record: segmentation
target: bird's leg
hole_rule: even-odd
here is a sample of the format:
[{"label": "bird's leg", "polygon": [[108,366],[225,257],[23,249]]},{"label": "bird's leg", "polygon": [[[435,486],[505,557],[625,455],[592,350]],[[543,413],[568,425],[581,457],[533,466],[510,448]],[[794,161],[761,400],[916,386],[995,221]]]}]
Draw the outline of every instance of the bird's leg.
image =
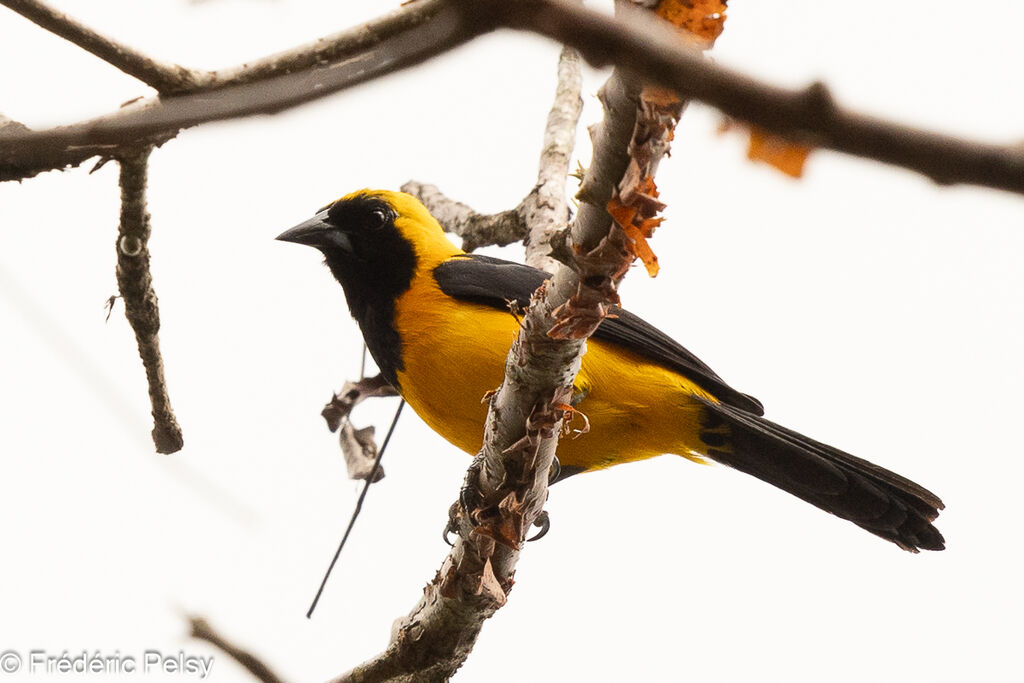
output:
[{"label": "bird's leg", "polygon": [[473,459],[467,471],[461,488],[460,489],[459,500],[464,514],[471,519],[471,511],[477,508],[481,502],[478,482],[481,471],[484,465],[484,458],[482,454],[478,453]]},{"label": "bird's leg", "polygon": [[[471,511],[477,508],[481,502],[478,483],[478,479],[485,460],[481,454],[476,454],[467,470],[465,478],[460,490],[459,501],[451,506],[449,513],[449,520],[443,532],[443,540],[450,546],[454,545],[449,539],[449,534],[458,534],[459,528],[459,516],[464,515],[472,521]],[[528,539],[528,543],[544,537],[550,529],[550,516],[546,511],[542,511],[534,521],[532,525],[540,529],[537,534]],[[562,473],[560,462],[555,455],[549,470],[548,479],[549,485],[558,480]]]},{"label": "bird's leg", "polygon": [[478,481],[484,462],[482,454],[477,454],[473,459],[468,469],[459,493],[459,500],[450,507],[449,514],[449,520],[443,531],[443,539],[450,546],[454,545],[449,539],[449,534],[459,535],[460,517],[463,516],[472,521],[471,511],[477,508],[481,502]]}]

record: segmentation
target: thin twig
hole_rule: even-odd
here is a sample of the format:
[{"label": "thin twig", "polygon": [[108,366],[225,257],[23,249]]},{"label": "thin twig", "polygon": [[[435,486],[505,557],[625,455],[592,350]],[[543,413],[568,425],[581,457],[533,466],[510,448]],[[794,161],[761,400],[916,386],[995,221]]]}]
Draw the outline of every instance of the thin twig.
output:
[{"label": "thin twig", "polygon": [[183,447],[182,433],[172,410],[165,380],[163,362],[159,347],[158,335],[160,324],[157,298],[152,286],[149,251],[147,245],[150,234],[149,215],[146,208],[146,190],[148,161],[151,148],[144,148],[133,154],[120,157],[121,216],[117,244],[117,283],[125,304],[126,316],[135,333],[139,351],[145,368],[154,423],[152,435],[156,450],[161,453],[174,453]]},{"label": "thin twig", "polygon": [[469,252],[481,247],[494,245],[503,246],[522,240],[527,235],[527,224],[518,208],[491,214],[480,214],[467,205],[449,198],[436,186],[411,180],[401,186],[401,190],[417,197],[446,230],[462,238],[462,249]]},{"label": "thin twig", "polygon": [[215,630],[204,618],[195,616],[188,617],[190,625],[190,637],[208,642],[231,657],[262,683],[284,683],[284,679],[280,677],[256,656],[229,641]]},{"label": "thin twig", "polygon": [[43,28],[63,38],[152,87],[164,96],[191,91],[199,78],[197,72],[178,65],[162,63],[95,31],[65,14],[35,0],[0,0],[0,4],[7,7]]},{"label": "thin twig", "polygon": [[531,229],[524,243],[526,264],[548,272],[555,272],[558,263],[549,256],[553,236],[565,228],[569,219],[566,184],[579,119],[582,109],[582,73],[579,54],[573,48],[563,47],[558,64],[558,77],[555,97],[546,122],[536,187],[524,198],[517,209]]}]

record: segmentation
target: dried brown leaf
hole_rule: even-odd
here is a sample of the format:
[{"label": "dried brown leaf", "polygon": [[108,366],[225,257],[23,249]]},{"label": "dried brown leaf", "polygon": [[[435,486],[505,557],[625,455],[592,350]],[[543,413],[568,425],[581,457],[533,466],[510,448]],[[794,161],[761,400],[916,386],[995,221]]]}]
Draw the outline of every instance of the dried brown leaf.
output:
[{"label": "dried brown leaf", "polygon": [[811,150],[810,147],[792,142],[758,127],[751,126],[747,155],[748,159],[769,164],[787,175],[796,178],[802,177],[805,164]]},{"label": "dried brown leaf", "polygon": [[618,197],[614,197],[606,207],[608,212],[623,230],[628,238],[634,256],[641,259],[650,276],[655,277],[659,270],[657,259],[647,240],[663,219],[654,217],[646,218],[641,216],[641,210],[655,212],[665,206],[657,200],[657,190],[652,179],[648,177],[641,182],[642,191],[634,191],[634,206],[625,206]]},{"label": "dried brown leaf", "polygon": [[655,10],[656,14],[695,37],[703,46],[710,47],[724,30],[724,26],[727,0],[662,0]]}]

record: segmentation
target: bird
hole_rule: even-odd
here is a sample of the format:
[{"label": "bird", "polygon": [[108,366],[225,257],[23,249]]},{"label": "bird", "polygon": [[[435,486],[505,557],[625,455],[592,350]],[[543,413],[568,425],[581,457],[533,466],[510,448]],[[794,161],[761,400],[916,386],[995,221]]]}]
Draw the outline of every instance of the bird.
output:
[{"label": "bird", "polygon": [[[932,523],[944,506],[938,495],[889,470],[769,421],[759,400],[732,388],[693,353],[640,317],[618,307],[595,329],[573,386],[573,407],[587,417],[591,429],[577,438],[561,440],[556,450],[562,477],[671,453],[702,463],[713,461],[753,476],[911,552],[944,549],[944,537]],[[523,306],[550,274],[526,265],[464,251],[452,243],[426,207],[409,193],[361,188],[323,207],[311,218],[282,233],[276,239],[316,248],[344,292],[348,307],[380,372],[430,428],[460,449],[474,455],[482,445],[487,406],[481,399],[502,383],[506,356],[520,324],[512,308]]]}]

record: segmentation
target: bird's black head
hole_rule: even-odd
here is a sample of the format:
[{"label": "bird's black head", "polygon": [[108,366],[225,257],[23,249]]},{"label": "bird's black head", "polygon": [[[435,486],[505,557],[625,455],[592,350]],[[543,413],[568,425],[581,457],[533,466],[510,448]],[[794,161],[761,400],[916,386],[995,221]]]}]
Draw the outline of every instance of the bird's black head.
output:
[{"label": "bird's black head", "polygon": [[395,225],[399,215],[397,193],[361,191],[346,196],[320,210],[310,219],[279,235],[276,239],[314,247],[323,253],[327,265],[344,290],[351,314],[359,324],[367,346],[384,376],[393,386],[398,387],[397,372],[404,367],[401,353],[402,343],[394,322],[395,300],[408,290],[416,271],[417,257],[413,246]]},{"label": "bird's black head", "polygon": [[393,300],[407,290],[415,272],[416,258],[414,248],[394,225],[399,213],[387,197],[389,193],[362,191],[344,197],[321,209],[310,219],[279,235],[276,239],[315,247],[323,253],[326,264],[344,289],[353,316],[361,322],[370,309],[393,308]]}]

